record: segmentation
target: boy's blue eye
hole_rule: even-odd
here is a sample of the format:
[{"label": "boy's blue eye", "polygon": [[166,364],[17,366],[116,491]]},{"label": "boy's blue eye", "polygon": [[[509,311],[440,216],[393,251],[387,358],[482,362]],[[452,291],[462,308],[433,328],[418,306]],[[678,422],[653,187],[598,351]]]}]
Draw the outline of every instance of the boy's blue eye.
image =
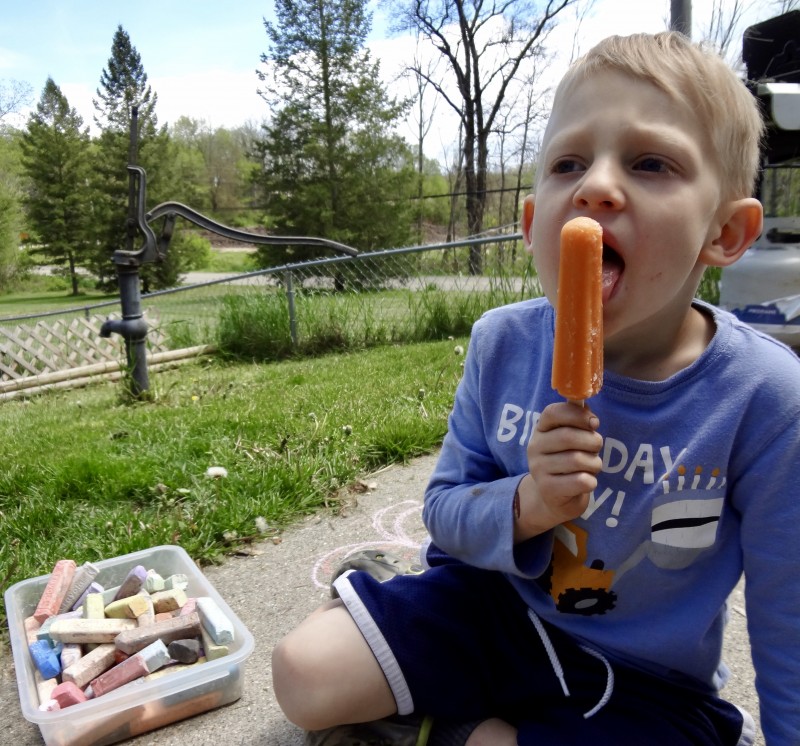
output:
[{"label": "boy's blue eye", "polygon": [[635,168],[636,170],[640,170],[657,173],[665,173],[670,171],[669,166],[662,160],[656,157],[645,157],[636,163]]},{"label": "boy's blue eye", "polygon": [[582,167],[576,160],[561,160],[554,164],[552,169],[554,173],[560,174],[571,173],[580,170]]}]

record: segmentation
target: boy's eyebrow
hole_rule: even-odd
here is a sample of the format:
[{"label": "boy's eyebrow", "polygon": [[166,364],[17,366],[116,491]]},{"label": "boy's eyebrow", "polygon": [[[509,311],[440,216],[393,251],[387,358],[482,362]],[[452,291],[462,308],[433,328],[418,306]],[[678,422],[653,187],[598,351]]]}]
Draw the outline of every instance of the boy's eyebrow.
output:
[{"label": "boy's eyebrow", "polygon": [[[702,151],[705,146],[697,146],[695,139],[684,131],[671,125],[661,126],[657,123],[643,125],[635,122],[624,122],[619,125],[618,131],[624,132],[625,136],[631,138],[633,145],[640,144],[642,148],[652,144],[657,147],[665,147],[671,150],[679,150],[687,153],[698,149]],[[558,150],[585,147],[592,144],[597,137],[595,130],[589,126],[579,123],[572,126],[561,127],[549,138],[543,142],[542,152],[545,156],[554,149]]]}]

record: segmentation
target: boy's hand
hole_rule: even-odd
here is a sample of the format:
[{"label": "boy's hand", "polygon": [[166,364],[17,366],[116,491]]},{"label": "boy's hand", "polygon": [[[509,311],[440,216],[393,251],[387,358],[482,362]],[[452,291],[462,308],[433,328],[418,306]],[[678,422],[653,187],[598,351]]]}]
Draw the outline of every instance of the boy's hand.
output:
[{"label": "boy's hand", "polygon": [[519,484],[520,516],[515,525],[515,541],[521,541],[549,530],[555,526],[578,517],[584,512],[588,504],[589,493],[597,487],[596,475],[600,472],[602,464],[599,454],[604,440],[597,431],[599,421],[589,408],[566,402],[560,402],[547,407],[543,412],[527,448],[529,472]]}]

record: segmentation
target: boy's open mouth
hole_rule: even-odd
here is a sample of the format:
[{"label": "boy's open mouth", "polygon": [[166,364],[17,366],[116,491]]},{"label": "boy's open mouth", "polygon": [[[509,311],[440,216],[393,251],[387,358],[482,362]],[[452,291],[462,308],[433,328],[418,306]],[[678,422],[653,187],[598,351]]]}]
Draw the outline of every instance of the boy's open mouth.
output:
[{"label": "boy's open mouth", "polygon": [[624,269],[624,260],[614,248],[605,243],[603,245],[603,261],[602,272],[603,278],[602,282],[603,288],[602,298],[604,303],[610,298]]}]

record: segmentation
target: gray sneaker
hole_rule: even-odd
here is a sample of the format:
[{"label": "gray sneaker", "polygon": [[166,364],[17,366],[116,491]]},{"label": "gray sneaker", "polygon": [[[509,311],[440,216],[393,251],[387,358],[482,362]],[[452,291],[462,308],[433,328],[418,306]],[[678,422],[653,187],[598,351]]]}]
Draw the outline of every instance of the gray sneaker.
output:
[{"label": "gray sneaker", "polygon": [[333,586],[333,582],[344,573],[350,570],[357,570],[366,572],[378,581],[382,582],[399,575],[420,574],[425,570],[422,565],[409,562],[393,554],[379,550],[362,550],[345,558],[333,574],[331,581],[331,598],[337,598],[338,594]]}]

